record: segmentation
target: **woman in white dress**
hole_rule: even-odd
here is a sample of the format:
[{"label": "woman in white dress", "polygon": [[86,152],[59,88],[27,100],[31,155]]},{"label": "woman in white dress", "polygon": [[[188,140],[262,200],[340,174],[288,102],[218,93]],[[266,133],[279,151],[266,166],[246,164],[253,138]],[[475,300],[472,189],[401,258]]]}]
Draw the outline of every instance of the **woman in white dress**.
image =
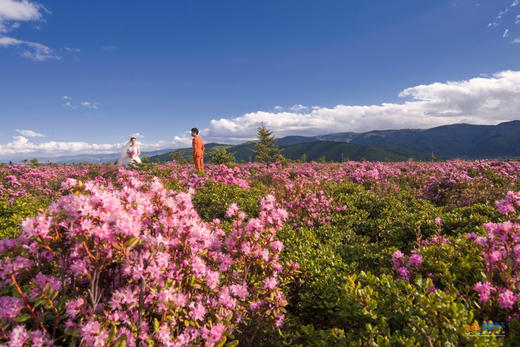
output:
[{"label": "woman in white dress", "polygon": [[119,161],[119,165],[130,166],[134,166],[137,164],[141,164],[142,162],[139,156],[141,154],[139,145],[138,145],[135,137],[131,137],[130,140],[125,147],[122,153]]}]

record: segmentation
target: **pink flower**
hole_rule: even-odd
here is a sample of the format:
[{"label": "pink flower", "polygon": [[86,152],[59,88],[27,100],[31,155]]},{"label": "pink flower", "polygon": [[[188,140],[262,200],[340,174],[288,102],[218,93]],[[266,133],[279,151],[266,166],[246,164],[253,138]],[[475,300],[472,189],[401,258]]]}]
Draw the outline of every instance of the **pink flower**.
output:
[{"label": "pink flower", "polygon": [[276,287],[278,283],[278,281],[276,278],[272,277],[263,280],[264,285],[263,289],[272,289]]},{"label": "pink flower", "polygon": [[25,342],[29,339],[29,335],[27,331],[24,326],[18,325],[13,328],[9,337],[9,346],[23,346]]},{"label": "pink flower", "polygon": [[402,278],[407,280],[408,282],[410,278],[408,270],[406,267],[399,267],[397,270]]},{"label": "pink flower", "polygon": [[515,297],[514,293],[507,289],[498,295],[498,301],[500,305],[503,309],[512,309],[517,299]]},{"label": "pink flower", "polygon": [[284,246],[282,242],[280,241],[272,241],[270,245],[272,249],[276,252],[281,252],[284,248]]},{"label": "pink flower", "polygon": [[394,268],[397,268],[404,264],[404,255],[399,249],[392,254],[393,265],[394,263]]},{"label": "pink flower", "polygon": [[483,282],[478,282],[478,283],[474,285],[473,289],[478,292],[479,292],[479,298],[481,302],[488,302],[491,294],[497,290],[488,282],[482,283]]},{"label": "pink flower", "polygon": [[221,339],[223,334],[226,330],[226,329],[225,325],[221,323],[218,323],[209,329],[205,326],[202,330],[202,336],[207,342],[211,344],[219,342]]},{"label": "pink flower", "polygon": [[423,263],[423,258],[419,255],[415,254],[409,257],[408,264],[411,265],[419,265]]},{"label": "pink flower", "polygon": [[191,311],[191,312],[193,319],[202,321],[206,313],[206,309],[205,308],[201,303],[196,303],[198,304],[195,304]]},{"label": "pink flower", "polygon": [[234,295],[242,299],[245,299],[248,295],[248,291],[246,282],[241,285],[232,285],[231,287],[231,291],[233,294]]},{"label": "pink flower", "polygon": [[238,213],[239,209],[238,205],[236,203],[232,203],[229,207],[226,213],[226,217],[230,218],[234,216]]}]

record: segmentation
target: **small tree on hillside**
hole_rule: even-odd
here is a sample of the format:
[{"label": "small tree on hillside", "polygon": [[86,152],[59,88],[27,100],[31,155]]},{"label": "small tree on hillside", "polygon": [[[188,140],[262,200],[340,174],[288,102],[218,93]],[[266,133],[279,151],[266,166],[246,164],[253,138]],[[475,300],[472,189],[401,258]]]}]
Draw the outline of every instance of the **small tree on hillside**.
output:
[{"label": "small tree on hillside", "polygon": [[235,153],[228,153],[226,149],[224,148],[216,148],[215,150],[211,152],[207,155],[211,162],[218,165],[223,164],[227,166],[230,166],[235,160],[235,156],[234,158]]},{"label": "small tree on hillside", "polygon": [[257,134],[258,141],[254,143],[254,147],[253,152],[256,157],[256,161],[268,164],[280,161],[284,159],[282,155],[280,150],[276,144],[276,141],[272,132],[272,131],[266,128],[263,123],[258,129]]},{"label": "small tree on hillside", "polygon": [[169,155],[173,161],[177,164],[183,164],[187,163],[182,152],[180,151],[176,151],[169,154]]}]

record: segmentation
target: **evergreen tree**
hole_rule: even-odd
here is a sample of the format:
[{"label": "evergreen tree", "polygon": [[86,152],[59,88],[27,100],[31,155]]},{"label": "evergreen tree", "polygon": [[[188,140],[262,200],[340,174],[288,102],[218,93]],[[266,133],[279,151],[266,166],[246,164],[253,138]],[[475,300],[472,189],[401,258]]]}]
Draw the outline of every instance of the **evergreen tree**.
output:
[{"label": "evergreen tree", "polygon": [[256,161],[268,164],[284,160],[280,150],[276,144],[276,141],[272,132],[272,131],[266,128],[263,123],[258,129],[257,134],[258,141],[254,143],[254,147],[253,152],[256,157]]},{"label": "evergreen tree", "polygon": [[215,150],[211,152],[207,155],[211,162],[215,164],[223,164],[227,166],[229,166],[233,164],[235,160],[235,153],[228,153],[226,149],[224,148],[216,148]]},{"label": "evergreen tree", "polygon": [[187,162],[182,152],[178,150],[179,151],[171,152],[169,155],[172,160],[177,164],[183,164],[187,163]]}]

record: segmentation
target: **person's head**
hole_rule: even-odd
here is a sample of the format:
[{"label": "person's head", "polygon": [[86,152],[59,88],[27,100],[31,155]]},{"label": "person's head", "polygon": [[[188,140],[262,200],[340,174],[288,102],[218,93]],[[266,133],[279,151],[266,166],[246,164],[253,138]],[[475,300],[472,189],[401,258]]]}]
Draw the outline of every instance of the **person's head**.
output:
[{"label": "person's head", "polygon": [[136,142],[136,138],[132,136],[130,139],[130,142],[133,146]]},{"label": "person's head", "polygon": [[191,131],[191,135],[194,137],[198,135],[199,131],[197,128],[192,128]]}]

